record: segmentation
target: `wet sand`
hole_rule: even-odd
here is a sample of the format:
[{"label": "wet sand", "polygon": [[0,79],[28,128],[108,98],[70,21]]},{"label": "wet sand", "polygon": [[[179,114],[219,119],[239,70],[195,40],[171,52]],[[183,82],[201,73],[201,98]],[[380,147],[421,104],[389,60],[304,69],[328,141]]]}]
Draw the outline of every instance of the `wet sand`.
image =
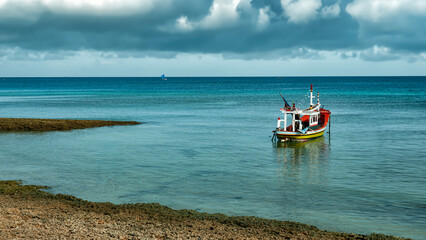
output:
[{"label": "wet sand", "polygon": [[378,239],[383,240],[400,238],[378,234],[364,235],[323,231],[313,226],[295,222],[270,220],[254,217],[231,217],[221,214],[210,214],[189,210],[174,210],[156,203],[146,204],[126,204],[96,203],[83,200],[72,196],[60,194],[55,195],[44,191],[47,187],[30,185],[23,185],[18,181],[0,181],[0,239]]},{"label": "wet sand", "polygon": [[0,131],[14,131],[18,132],[27,131],[36,131],[40,132],[49,131],[66,131],[76,129],[80,129],[89,128],[110,126],[123,125],[134,125],[141,124],[140,122],[132,121],[114,121],[92,120],[79,120],[57,119],[40,119],[18,118],[0,118]]}]

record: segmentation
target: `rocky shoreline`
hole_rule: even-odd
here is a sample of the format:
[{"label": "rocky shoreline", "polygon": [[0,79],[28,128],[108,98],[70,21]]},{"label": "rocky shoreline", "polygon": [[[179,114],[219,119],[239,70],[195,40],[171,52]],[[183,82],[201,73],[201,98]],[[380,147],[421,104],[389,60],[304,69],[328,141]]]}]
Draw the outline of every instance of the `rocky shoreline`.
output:
[{"label": "rocky shoreline", "polygon": [[366,239],[373,240],[404,239],[380,234],[365,235],[324,231],[312,226],[295,222],[271,220],[254,217],[232,217],[221,214],[210,214],[189,210],[174,210],[156,203],[126,204],[98,203],[86,201],[69,195],[57,194],[55,195],[42,190],[48,188],[44,186],[24,185],[19,181],[0,181],[0,239]]},{"label": "rocky shoreline", "polygon": [[0,131],[13,131],[17,132],[32,131],[40,132],[51,131],[67,131],[75,129],[82,129],[89,128],[110,126],[123,125],[134,125],[141,124],[140,122],[132,121],[115,121],[93,120],[81,120],[59,119],[41,119],[19,118],[0,118]]}]

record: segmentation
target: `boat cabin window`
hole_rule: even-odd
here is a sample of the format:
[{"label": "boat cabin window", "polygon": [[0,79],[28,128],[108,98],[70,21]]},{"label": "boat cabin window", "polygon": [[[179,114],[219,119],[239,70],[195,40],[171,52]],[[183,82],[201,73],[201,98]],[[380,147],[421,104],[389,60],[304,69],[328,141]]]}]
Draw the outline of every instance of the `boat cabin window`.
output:
[{"label": "boat cabin window", "polygon": [[318,115],[311,115],[310,118],[310,126],[318,125]]}]

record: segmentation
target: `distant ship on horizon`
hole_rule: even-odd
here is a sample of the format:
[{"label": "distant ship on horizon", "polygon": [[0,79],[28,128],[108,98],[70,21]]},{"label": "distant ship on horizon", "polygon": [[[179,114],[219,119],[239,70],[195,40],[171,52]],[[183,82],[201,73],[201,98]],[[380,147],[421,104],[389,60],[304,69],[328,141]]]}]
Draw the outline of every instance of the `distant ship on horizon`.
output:
[{"label": "distant ship on horizon", "polygon": [[167,80],[167,79],[163,73],[161,77],[162,79],[163,80]]}]

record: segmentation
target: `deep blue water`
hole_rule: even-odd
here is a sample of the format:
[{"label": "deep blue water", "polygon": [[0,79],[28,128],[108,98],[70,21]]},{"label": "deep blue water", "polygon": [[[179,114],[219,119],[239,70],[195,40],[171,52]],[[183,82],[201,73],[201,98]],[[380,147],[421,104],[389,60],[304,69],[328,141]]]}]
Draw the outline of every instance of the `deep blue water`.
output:
[{"label": "deep blue water", "polygon": [[[122,126],[47,133],[0,133],[0,179],[21,179],[27,184],[50,185],[51,192],[69,194],[92,201],[108,201],[116,203],[156,202],[178,209],[185,208],[208,212],[219,212],[232,215],[248,215],[307,223],[328,230],[368,234],[374,232],[419,239],[426,239],[426,99],[425,95],[426,77],[288,77],[284,78],[264,77],[242,78],[169,78],[165,82],[157,78],[0,78],[0,99],[1,117],[133,120],[145,122],[136,126]],[[282,92],[288,101],[294,101],[298,107],[307,106],[310,83],[320,94],[321,103],[331,110],[331,134],[310,142],[294,144],[272,144],[270,139],[283,103],[278,92]]]}]

